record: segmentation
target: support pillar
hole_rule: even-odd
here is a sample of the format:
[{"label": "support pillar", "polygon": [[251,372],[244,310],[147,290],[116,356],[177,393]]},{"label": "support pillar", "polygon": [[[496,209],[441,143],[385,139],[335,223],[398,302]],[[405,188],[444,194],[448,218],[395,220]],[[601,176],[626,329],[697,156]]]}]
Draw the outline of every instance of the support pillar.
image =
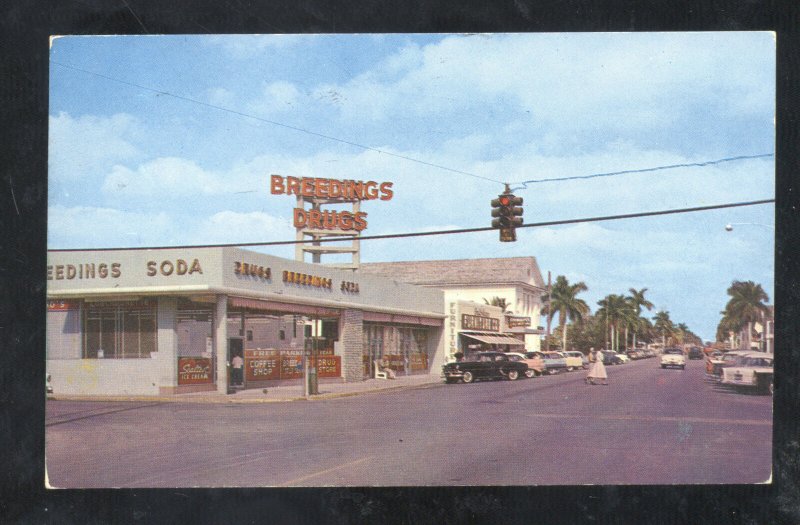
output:
[{"label": "support pillar", "polygon": [[363,381],[363,312],[359,310],[344,310],[341,315],[340,319],[341,325],[341,333],[340,340],[343,345],[342,362],[343,376],[345,382]]},{"label": "support pillar", "polygon": [[178,339],[176,331],[177,325],[176,319],[177,315],[177,299],[173,297],[162,297],[157,298],[157,351],[154,356],[159,361],[158,383],[159,393],[172,394],[177,390],[178,372]]},{"label": "support pillar", "polygon": [[229,381],[228,352],[227,313],[227,295],[217,295],[214,319],[214,348],[216,360],[216,386],[219,393],[227,394]]}]

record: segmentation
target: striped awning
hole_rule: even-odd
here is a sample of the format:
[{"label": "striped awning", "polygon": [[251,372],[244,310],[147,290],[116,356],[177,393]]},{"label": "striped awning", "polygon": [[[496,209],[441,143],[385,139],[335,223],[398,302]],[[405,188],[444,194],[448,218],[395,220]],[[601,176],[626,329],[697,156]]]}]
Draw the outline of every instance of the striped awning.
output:
[{"label": "striped awning", "polygon": [[462,332],[462,334],[470,338],[484,343],[491,344],[523,345],[526,343],[518,338],[500,334],[494,334],[490,335],[484,334],[477,334]]}]

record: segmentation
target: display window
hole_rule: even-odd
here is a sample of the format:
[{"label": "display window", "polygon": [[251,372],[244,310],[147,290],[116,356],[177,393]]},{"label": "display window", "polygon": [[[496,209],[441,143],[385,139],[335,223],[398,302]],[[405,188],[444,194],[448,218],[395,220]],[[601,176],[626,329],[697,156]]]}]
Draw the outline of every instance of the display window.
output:
[{"label": "display window", "polygon": [[83,350],[83,357],[88,359],[103,358],[150,358],[152,353],[157,351],[156,301],[147,300],[132,302],[117,302],[87,303],[84,309]]}]

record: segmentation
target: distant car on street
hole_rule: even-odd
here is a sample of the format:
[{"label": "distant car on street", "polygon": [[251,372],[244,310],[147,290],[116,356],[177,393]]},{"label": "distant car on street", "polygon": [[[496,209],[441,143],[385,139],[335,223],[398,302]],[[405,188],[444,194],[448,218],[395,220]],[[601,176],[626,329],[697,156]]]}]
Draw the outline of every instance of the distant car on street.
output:
[{"label": "distant car on street", "polygon": [[511,361],[521,361],[528,365],[528,368],[525,372],[525,376],[529,378],[542,375],[545,370],[545,366],[544,361],[538,353],[531,352],[532,356],[528,358],[526,354],[513,352],[507,352],[506,354]]},{"label": "distant car on street", "polygon": [[443,375],[447,383],[454,383],[460,380],[467,384],[477,380],[492,379],[502,379],[515,380],[528,369],[528,365],[520,361],[513,361],[503,352],[478,352],[461,361],[443,365]]},{"label": "distant car on street", "polygon": [[690,360],[703,359],[704,357],[704,352],[698,347],[693,347],[689,349],[688,357]]},{"label": "distant car on street", "polygon": [[668,367],[677,367],[683,370],[686,362],[683,350],[680,348],[666,348],[662,354],[660,364],[661,368],[664,369]]}]

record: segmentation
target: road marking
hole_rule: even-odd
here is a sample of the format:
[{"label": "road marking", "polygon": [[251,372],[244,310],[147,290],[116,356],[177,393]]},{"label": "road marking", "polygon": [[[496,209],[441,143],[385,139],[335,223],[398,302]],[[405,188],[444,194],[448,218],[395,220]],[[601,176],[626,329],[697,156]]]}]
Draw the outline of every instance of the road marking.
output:
[{"label": "road marking", "polygon": [[568,414],[543,414],[527,413],[532,417],[557,418],[589,418],[609,420],[643,421],[648,422],[679,422],[683,423],[687,422],[698,423],[721,424],[753,425],[754,426],[770,426],[773,424],[772,420],[732,419],[712,418],[669,416],[640,416],[618,415],[590,415]]},{"label": "road marking", "polygon": [[367,456],[362,458],[348,463],[344,463],[334,467],[320,471],[309,474],[293,480],[288,481],[276,486],[292,486],[299,483],[311,478],[329,473],[340,469],[358,464],[373,458],[375,456]]}]

